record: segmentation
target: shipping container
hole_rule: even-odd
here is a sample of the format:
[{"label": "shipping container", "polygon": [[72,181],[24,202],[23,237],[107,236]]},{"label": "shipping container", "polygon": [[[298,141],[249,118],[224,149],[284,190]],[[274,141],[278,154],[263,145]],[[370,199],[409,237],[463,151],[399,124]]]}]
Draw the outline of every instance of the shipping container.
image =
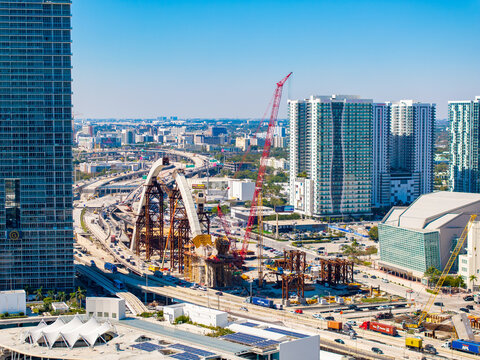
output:
[{"label": "shipping container", "polygon": [[272,308],[274,305],[273,300],[257,297],[252,297],[251,299],[251,303],[257,305],[261,306],[266,307]]},{"label": "shipping container", "polygon": [[397,331],[395,327],[391,325],[384,324],[376,322],[366,321],[360,327],[360,328],[373,331],[379,332],[388,335],[395,336],[397,335]]},{"label": "shipping container", "polygon": [[331,330],[340,331],[342,330],[343,326],[342,327],[342,322],[332,321],[328,321],[327,324],[327,329]]},{"label": "shipping container", "polygon": [[463,340],[453,340],[451,343],[451,348],[457,350],[471,353],[476,354],[480,354],[480,343],[478,342]]},{"label": "shipping container", "polygon": [[422,339],[416,338],[411,338],[407,337],[405,340],[405,343],[406,347],[414,350],[421,351],[423,346],[422,345]]}]

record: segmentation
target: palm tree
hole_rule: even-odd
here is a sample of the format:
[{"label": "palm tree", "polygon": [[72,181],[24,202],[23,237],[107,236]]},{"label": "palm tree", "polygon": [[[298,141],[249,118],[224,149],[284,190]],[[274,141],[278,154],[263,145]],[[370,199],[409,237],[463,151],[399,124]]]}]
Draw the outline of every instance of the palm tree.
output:
[{"label": "palm tree", "polygon": [[63,302],[66,301],[67,296],[65,292],[61,291],[63,292],[59,292],[58,295],[57,293],[59,301]]},{"label": "palm tree", "polygon": [[78,299],[77,302],[78,305],[81,305],[81,300],[85,298],[85,293],[86,293],[85,289],[78,287],[77,291],[76,292],[76,299]]},{"label": "palm tree", "polygon": [[50,299],[54,299],[56,298],[55,296],[55,292],[53,290],[49,290],[47,293],[48,297],[52,298]]},{"label": "palm tree", "polygon": [[76,298],[76,292],[73,292],[69,294],[70,298],[70,301],[73,302]]},{"label": "palm tree", "polygon": [[35,296],[37,301],[38,301],[42,300],[43,296],[42,292],[43,288],[44,287],[41,287],[35,291]]},{"label": "palm tree", "polygon": [[476,275],[472,275],[469,277],[469,281],[473,283],[472,284],[473,292],[475,289],[475,281],[478,279]]}]

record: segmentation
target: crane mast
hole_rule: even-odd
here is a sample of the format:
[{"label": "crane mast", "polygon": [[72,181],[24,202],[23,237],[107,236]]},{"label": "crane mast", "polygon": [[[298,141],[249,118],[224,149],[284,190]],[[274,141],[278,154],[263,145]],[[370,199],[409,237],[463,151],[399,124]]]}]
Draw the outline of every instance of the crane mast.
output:
[{"label": "crane mast", "polygon": [[266,162],[269,155],[273,138],[274,127],[277,119],[281,98],[283,87],[285,83],[291,75],[291,71],[289,74],[276,84],[276,87],[273,100],[272,109],[269,121],[265,143],[260,163],[259,170],[255,186],[254,194],[252,200],[250,211],[244,238],[240,254],[243,259],[246,256],[249,242],[256,213],[259,206],[262,206],[261,201],[259,202],[261,198],[260,194],[262,191],[266,168]]}]

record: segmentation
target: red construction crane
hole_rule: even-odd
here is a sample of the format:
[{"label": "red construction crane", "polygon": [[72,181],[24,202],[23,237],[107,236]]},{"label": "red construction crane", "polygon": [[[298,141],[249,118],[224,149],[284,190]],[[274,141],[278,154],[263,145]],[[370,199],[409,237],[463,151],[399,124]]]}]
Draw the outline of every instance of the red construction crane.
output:
[{"label": "red construction crane", "polygon": [[249,216],[241,251],[240,250],[240,255],[243,259],[247,254],[248,246],[255,217],[258,205],[259,195],[262,191],[266,167],[266,161],[269,156],[272,142],[273,140],[273,133],[278,114],[283,87],[285,83],[292,73],[289,73],[286,77],[276,84],[276,88],[274,93],[272,109],[269,121],[265,143],[260,163],[259,170],[255,186],[254,194],[252,200]]}]

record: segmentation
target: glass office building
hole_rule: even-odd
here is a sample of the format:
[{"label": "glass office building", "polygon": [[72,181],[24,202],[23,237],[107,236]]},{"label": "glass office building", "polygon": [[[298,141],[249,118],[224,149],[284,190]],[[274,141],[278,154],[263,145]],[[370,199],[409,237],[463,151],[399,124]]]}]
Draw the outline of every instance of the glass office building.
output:
[{"label": "glass office building", "polygon": [[423,273],[432,266],[438,269],[441,269],[439,250],[440,249],[439,240],[439,231],[434,231],[416,230],[403,228],[380,223],[378,227],[379,235],[382,239],[380,250],[380,256],[381,260],[391,264],[417,271]]},{"label": "glass office building", "polygon": [[0,208],[0,289],[18,289],[27,286],[31,288],[60,289],[72,288],[74,284],[72,209],[72,105],[71,72],[71,0],[18,0],[0,1]]}]

